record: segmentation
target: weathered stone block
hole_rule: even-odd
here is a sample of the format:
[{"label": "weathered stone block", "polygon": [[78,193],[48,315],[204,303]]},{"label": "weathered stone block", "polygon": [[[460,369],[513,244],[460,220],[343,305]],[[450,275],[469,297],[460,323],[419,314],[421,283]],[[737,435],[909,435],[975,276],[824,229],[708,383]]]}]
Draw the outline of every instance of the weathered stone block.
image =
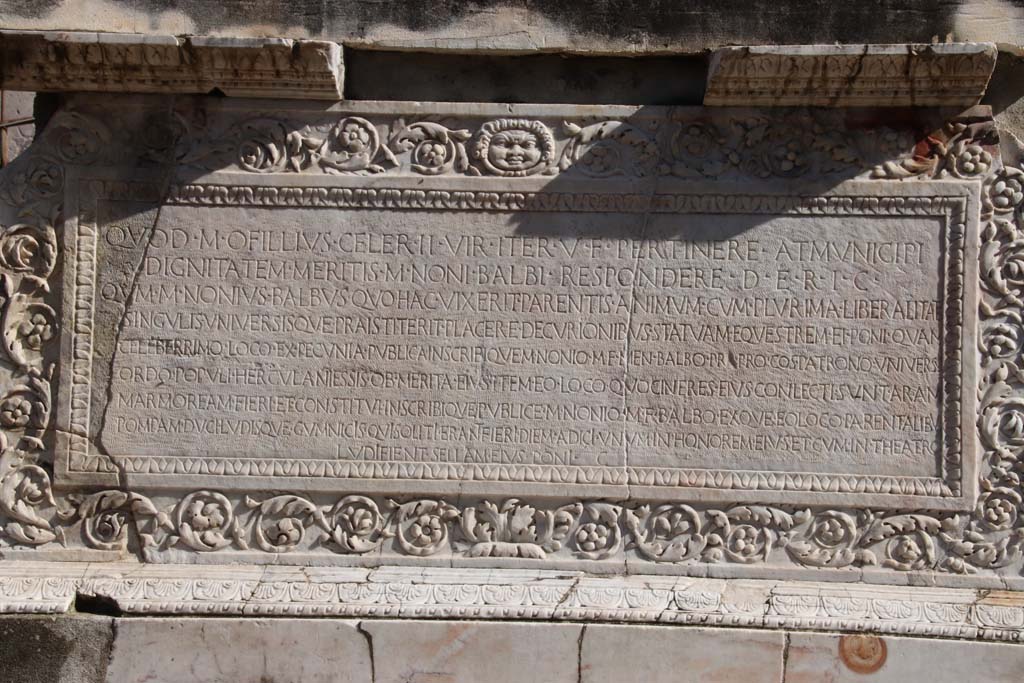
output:
[{"label": "weathered stone block", "polygon": [[251,38],[179,37],[164,35],[71,32],[32,32],[0,31],[0,87],[17,90],[69,92],[209,93],[213,92],[240,97],[298,97],[333,100],[342,99],[344,73],[341,46],[333,42],[271,38]]},{"label": "weathered stone block", "polygon": [[112,618],[62,616],[58,617],[0,616],[0,680],[24,683],[100,683],[105,680],[114,631]]},{"label": "weathered stone block", "polygon": [[374,679],[376,683],[475,683],[479,681],[498,683],[517,683],[537,675],[547,683],[578,683],[580,674],[578,666],[582,625],[462,622],[390,621],[365,621],[360,625],[372,641],[374,650]]},{"label": "weathered stone block", "polygon": [[230,680],[234,683],[366,683],[372,682],[371,651],[366,637],[358,631],[357,623],[337,620],[260,620],[175,618],[171,619],[142,618],[138,619],[119,619],[107,680],[111,683],[219,683]]},{"label": "weathered stone block", "polygon": [[723,48],[714,52],[710,64],[704,101],[706,105],[757,106],[817,106],[840,107],[873,106],[973,106],[982,99],[996,63],[996,47],[992,44],[938,44],[934,45],[872,45],[768,46]]},{"label": "weathered stone block", "polygon": [[740,629],[694,629],[688,628],[587,625],[582,639],[580,682],[585,683],[609,683],[638,680],[654,683],[702,683],[706,681],[742,681],[752,683],[777,683],[782,680],[784,634],[776,632],[758,632]]}]

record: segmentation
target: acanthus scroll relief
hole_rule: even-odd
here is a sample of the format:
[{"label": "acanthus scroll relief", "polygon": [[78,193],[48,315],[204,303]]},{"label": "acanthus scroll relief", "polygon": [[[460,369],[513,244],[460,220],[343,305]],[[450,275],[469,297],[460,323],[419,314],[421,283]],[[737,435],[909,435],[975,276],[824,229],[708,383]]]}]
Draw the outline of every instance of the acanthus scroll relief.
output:
[{"label": "acanthus scroll relief", "polygon": [[[170,549],[201,553],[264,553],[270,562],[279,556],[521,558],[535,560],[638,561],[686,566],[713,563],[837,568],[874,566],[900,571],[1021,573],[1024,538],[1024,358],[1024,169],[1002,166],[990,127],[958,122],[917,143],[902,132],[874,128],[854,135],[815,121],[811,114],[737,116],[725,123],[679,117],[653,121],[579,119],[561,124],[518,116],[476,121],[430,117],[414,121],[335,113],[334,119],[298,124],[276,115],[249,116],[222,130],[196,130],[197,114],[175,113],[150,119],[130,145],[115,145],[114,126],[68,109],[51,119],[42,140],[3,172],[0,197],[8,208],[0,236],[0,295],[4,365],[0,417],[0,546],[26,548],[82,545],[101,550],[136,550],[149,559],[162,559]],[[333,495],[197,490],[176,494],[114,489],[57,495],[54,490],[52,453],[55,374],[59,372],[58,274],[60,267],[57,232],[66,217],[62,205],[67,168],[123,164],[127,158],[142,166],[168,161],[178,166],[260,174],[380,174],[496,176],[508,179],[571,174],[594,178],[668,176],[685,179],[796,178],[809,173],[892,180],[976,180],[982,187],[980,376],[978,434],[984,449],[978,502],[974,512],[885,511],[743,504],[720,506],[701,503],[588,500],[535,501],[518,498],[392,497],[351,491]]]}]

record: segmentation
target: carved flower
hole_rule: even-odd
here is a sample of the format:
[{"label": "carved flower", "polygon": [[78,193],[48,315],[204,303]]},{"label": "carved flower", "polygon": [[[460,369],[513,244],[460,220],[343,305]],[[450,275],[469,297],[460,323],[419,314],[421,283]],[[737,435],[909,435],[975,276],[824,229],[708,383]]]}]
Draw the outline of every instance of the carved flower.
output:
[{"label": "carved flower", "polygon": [[63,169],[60,165],[44,160],[39,160],[28,171],[26,180],[30,188],[39,196],[45,197],[56,195],[63,189],[64,183]]},{"label": "carved flower", "polygon": [[263,118],[256,118],[240,124],[236,157],[238,164],[245,170],[258,173],[278,172],[285,170],[289,159],[288,150],[288,141],[289,131],[280,121]]},{"label": "carved flower", "polygon": [[28,425],[32,417],[32,405],[30,401],[23,397],[15,396],[6,399],[0,405],[0,425],[9,429],[15,429],[22,428]]},{"label": "carved flower", "polygon": [[439,123],[430,121],[420,121],[411,124],[401,130],[391,143],[391,147],[396,151],[411,151],[410,166],[414,172],[426,175],[439,175],[455,170],[463,173],[469,168],[464,142],[472,136],[468,129],[451,129]]},{"label": "carved flower", "polygon": [[279,161],[284,155],[282,142],[269,137],[246,140],[241,143],[238,150],[238,157],[240,165],[247,170],[258,172],[265,172],[275,170],[280,167]]},{"label": "carved flower", "polygon": [[1008,358],[1016,354],[1021,348],[1020,327],[1003,321],[992,326],[985,331],[983,339],[983,349],[988,358]]},{"label": "carved flower", "polygon": [[717,148],[717,135],[709,127],[701,125],[690,125],[682,132],[677,135],[674,146],[676,153],[683,153],[695,157],[704,157]]},{"label": "carved flower", "polygon": [[915,535],[908,534],[898,536],[891,540],[888,546],[888,554],[891,559],[910,568],[918,568],[927,556],[925,550]]},{"label": "carved flower", "polygon": [[[1018,454],[1024,451],[1024,400],[1011,395],[991,398],[982,410],[982,416],[979,424],[981,436],[988,447],[1000,451],[1005,455],[1009,453]],[[1005,394],[1014,390],[1004,382],[998,390]],[[1006,371],[1005,366],[998,371],[1002,375]]]},{"label": "carved flower", "polygon": [[435,514],[422,514],[409,526],[408,535],[413,545],[422,548],[430,546],[441,542],[445,536],[445,532],[441,518]]},{"label": "carved flower", "polygon": [[318,162],[323,166],[345,172],[374,170],[373,162],[380,149],[379,133],[371,122],[360,117],[346,117],[331,129],[328,138],[328,144]]},{"label": "carved flower", "polygon": [[371,533],[375,525],[377,516],[370,510],[355,504],[350,504],[343,507],[340,512],[341,518],[348,531],[359,536],[364,536]]},{"label": "carved flower", "polygon": [[973,177],[985,174],[991,169],[993,162],[992,155],[980,145],[961,140],[955,144],[948,157],[952,173],[958,177]]},{"label": "carved flower", "polygon": [[199,491],[188,495],[182,500],[177,509],[176,526],[183,542],[191,548],[201,551],[212,551],[222,549],[231,543],[230,538],[236,536],[235,522],[231,508],[231,503],[221,494],[208,491]]},{"label": "carved flower", "polygon": [[591,145],[587,150],[586,154],[577,161],[577,166],[586,166],[588,171],[592,174],[600,176],[609,174],[614,171],[618,163],[618,156],[610,144],[599,142]]},{"label": "carved flower", "polygon": [[358,154],[365,153],[371,144],[372,139],[372,135],[365,122],[355,119],[349,119],[341,125],[336,135],[340,148],[353,155]]},{"label": "carved flower", "polygon": [[1024,446],[1024,411],[1019,408],[1013,408],[1004,412],[999,422],[999,432],[1002,437],[1003,442],[1011,446]]},{"label": "carved flower", "polygon": [[611,530],[605,524],[587,523],[582,525],[577,531],[575,539],[579,549],[588,552],[603,550],[609,546],[611,538]]},{"label": "carved flower", "polygon": [[1014,221],[996,217],[992,220],[984,232],[981,254],[982,273],[986,285],[994,292],[1001,295],[1007,295],[1014,293],[1014,289],[1024,285],[1024,241]]},{"label": "carved flower", "polygon": [[447,162],[448,152],[446,145],[439,141],[435,140],[427,140],[416,146],[413,156],[414,162],[426,167],[435,168],[442,166]]},{"label": "carved flower", "polygon": [[726,539],[726,548],[740,559],[752,559],[763,553],[766,545],[767,539],[765,530],[752,525],[742,524],[734,527]]},{"label": "carved flower", "polygon": [[121,539],[123,533],[128,521],[128,516],[126,511],[122,509],[113,509],[111,510],[105,510],[96,515],[91,522],[91,526],[90,530],[95,540],[104,543],[113,543]]},{"label": "carved flower", "polygon": [[826,548],[836,548],[851,545],[856,538],[856,527],[852,519],[847,515],[833,511],[825,511],[815,517],[811,525],[810,536],[815,543]]},{"label": "carved flower", "polygon": [[333,521],[327,536],[345,551],[363,553],[376,548],[380,540],[383,520],[378,507],[372,499],[363,496],[351,495],[342,499],[335,504],[332,515]]},{"label": "carved flower", "polygon": [[790,174],[796,172],[801,172],[806,163],[805,157],[801,152],[801,147],[796,141],[778,145],[771,150],[770,155],[774,162],[774,167],[783,175]]},{"label": "carved flower", "polygon": [[225,523],[225,515],[220,505],[214,502],[209,502],[199,499],[194,499],[186,508],[185,515],[193,529],[200,531],[206,531],[220,528]]},{"label": "carved flower", "polygon": [[53,338],[54,334],[53,328],[48,318],[42,313],[33,313],[28,321],[22,322],[18,327],[18,334],[24,341],[25,346],[36,350],[40,350],[44,342]]},{"label": "carved flower", "polygon": [[294,519],[286,517],[277,521],[267,529],[267,534],[270,538],[274,547],[282,547],[293,546],[299,542],[303,533],[301,525]]},{"label": "carved flower", "polygon": [[979,497],[978,506],[979,515],[992,530],[1003,530],[1012,527],[1017,519],[1022,499],[1020,494],[1012,489],[1001,487],[984,493]]},{"label": "carved flower", "polygon": [[987,202],[996,213],[1011,213],[1016,207],[1024,203],[1024,171],[1014,168],[1007,168],[990,183],[986,196]]},{"label": "carved flower", "polygon": [[810,167],[810,163],[804,152],[813,148],[815,144],[815,134],[813,130],[805,126],[789,124],[785,125],[775,125],[762,121],[755,120],[747,123],[749,127],[744,137],[744,144],[750,151],[747,155],[743,167],[747,173],[760,178],[779,177],[794,177],[806,173]]},{"label": "carved flower", "polygon": [[40,245],[38,239],[26,230],[32,230],[27,226],[13,226],[0,240],[0,255],[3,259],[4,264],[13,270],[21,272],[29,272],[35,270],[37,261],[41,261],[40,256]]}]

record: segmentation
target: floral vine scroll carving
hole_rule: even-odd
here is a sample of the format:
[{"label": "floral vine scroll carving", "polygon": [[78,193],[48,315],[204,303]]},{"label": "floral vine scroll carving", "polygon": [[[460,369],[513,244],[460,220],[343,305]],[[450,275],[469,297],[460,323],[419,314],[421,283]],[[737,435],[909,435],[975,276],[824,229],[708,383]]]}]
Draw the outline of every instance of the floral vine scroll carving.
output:
[{"label": "floral vine scroll carving", "polygon": [[[281,557],[368,557],[526,558],[536,561],[647,562],[686,567],[714,563],[835,569],[873,566],[901,572],[1020,573],[1024,525],[1024,222],[1024,169],[1001,165],[990,126],[957,122],[909,149],[899,133],[882,129],[854,136],[786,118],[741,117],[727,123],[675,117],[653,126],[618,119],[569,121],[560,126],[524,117],[469,122],[429,117],[414,121],[352,115],[298,123],[270,114],[235,121],[227,130],[206,130],[192,118],[175,114],[131,145],[115,145],[114,127],[69,109],[51,120],[41,141],[0,175],[0,197],[9,212],[0,229],[0,330],[3,341],[0,406],[0,546],[78,545],[116,553],[129,549],[158,560],[170,549],[201,553],[263,553],[269,562]],[[971,513],[752,505],[715,506],[701,503],[587,500],[397,499],[351,491],[334,497],[280,493],[245,494],[208,489],[152,495],[114,488],[59,496],[54,493],[51,455],[54,375],[57,370],[59,240],[68,168],[122,162],[126,154],[139,162],[168,157],[183,167],[204,166],[253,174],[326,173],[336,174],[495,175],[512,180],[562,173],[588,177],[791,178],[810,173],[842,172],[850,177],[908,181],[975,180],[981,185],[983,204],[980,262],[980,408],[977,429],[984,452],[976,509]]]}]

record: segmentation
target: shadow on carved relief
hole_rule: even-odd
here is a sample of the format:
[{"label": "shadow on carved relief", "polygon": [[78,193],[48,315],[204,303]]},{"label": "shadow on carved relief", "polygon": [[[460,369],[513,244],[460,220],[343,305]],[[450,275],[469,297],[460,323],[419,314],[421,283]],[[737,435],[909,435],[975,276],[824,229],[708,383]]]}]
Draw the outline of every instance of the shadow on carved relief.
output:
[{"label": "shadow on carved relief", "polygon": [[[8,357],[0,424],[5,430],[0,507],[3,544],[56,550],[64,545],[124,554],[126,549],[153,561],[337,562],[493,566],[513,557],[527,566],[623,571],[627,564],[666,571],[704,573],[710,563],[755,577],[762,566],[871,571],[1016,572],[1021,539],[1017,463],[1020,447],[1017,231],[1022,201],[1019,169],[1002,169],[986,117],[979,115],[943,125],[893,112],[879,129],[872,113],[618,108],[601,117],[576,108],[553,113],[529,106],[512,111],[367,104],[332,108],[277,103],[141,98],[114,111],[88,96],[73,101],[51,120],[40,141],[3,174],[5,231],[0,246],[5,286],[4,346]],[[632,496],[639,483],[654,492],[659,481],[629,481],[626,461],[592,459],[581,464],[552,450],[550,460],[422,463],[370,458],[387,438],[373,428],[355,439],[291,434],[169,431],[163,426],[191,417],[190,410],[227,422],[227,403],[152,407],[138,389],[173,394],[174,381],[234,389],[252,425],[271,422],[241,387],[276,369],[262,337],[288,333],[311,339],[325,330],[237,327],[230,317],[242,310],[262,325],[282,325],[291,304],[246,300],[240,305],[174,288],[204,278],[244,282],[241,264],[226,265],[219,251],[325,249],[321,274],[357,266],[357,256],[339,256],[337,216],[365,237],[353,249],[376,250],[381,272],[413,272],[416,238],[428,221],[452,238],[435,250],[421,241],[420,256],[486,257],[489,249],[527,266],[524,250],[645,241],[655,251],[660,243],[710,244],[709,249],[749,249],[741,238],[779,216],[830,216],[830,206],[852,222],[860,215],[902,215],[904,211],[948,222],[950,244],[962,243],[964,199],[940,196],[944,179],[984,183],[981,279],[989,298],[984,303],[982,437],[986,453],[977,511],[895,510],[887,495],[937,500],[971,493],[953,489],[961,482],[955,457],[935,463],[943,478],[864,472],[846,477],[827,472],[666,473],[667,494]],[[488,360],[511,344],[466,334],[465,386],[426,389],[439,400],[507,372]],[[398,304],[376,293],[330,323],[354,339],[404,335],[380,331]],[[345,362],[373,389],[400,362],[425,371],[432,361],[407,357],[351,358]],[[858,197],[831,192],[847,181],[908,180],[894,197]],[[753,503],[779,492],[870,501],[862,505]],[[486,414],[421,416],[471,435],[490,426]],[[505,268],[506,286],[488,270],[487,285],[498,296],[542,272]],[[618,409],[573,391],[567,376],[561,403],[571,409]],[[195,325],[225,325],[204,339],[188,339],[168,321],[190,320]],[[533,288],[582,292],[591,273]],[[622,363],[613,363],[595,378],[610,385],[628,376]],[[714,284],[714,274],[674,274],[700,290]],[[950,270],[935,276],[962,288],[954,269],[974,266],[949,258]],[[402,305],[416,305],[429,286],[406,286]],[[305,310],[330,310],[332,299],[302,301]],[[203,355],[216,347],[242,350],[219,360]],[[596,347],[583,337],[563,342],[577,351]],[[495,310],[495,329],[520,309]],[[526,355],[547,342],[524,340],[516,346]],[[335,399],[359,393],[351,385],[334,387]],[[960,429],[944,424],[952,452]],[[111,398],[141,395],[113,410]],[[403,228],[385,247],[385,227]],[[148,363],[156,376],[131,374]],[[510,414],[505,420],[523,426],[529,419]],[[345,451],[361,439],[372,448]],[[570,324],[587,316],[559,313]],[[334,292],[358,290],[356,279]],[[688,349],[669,339],[667,351]]]}]

